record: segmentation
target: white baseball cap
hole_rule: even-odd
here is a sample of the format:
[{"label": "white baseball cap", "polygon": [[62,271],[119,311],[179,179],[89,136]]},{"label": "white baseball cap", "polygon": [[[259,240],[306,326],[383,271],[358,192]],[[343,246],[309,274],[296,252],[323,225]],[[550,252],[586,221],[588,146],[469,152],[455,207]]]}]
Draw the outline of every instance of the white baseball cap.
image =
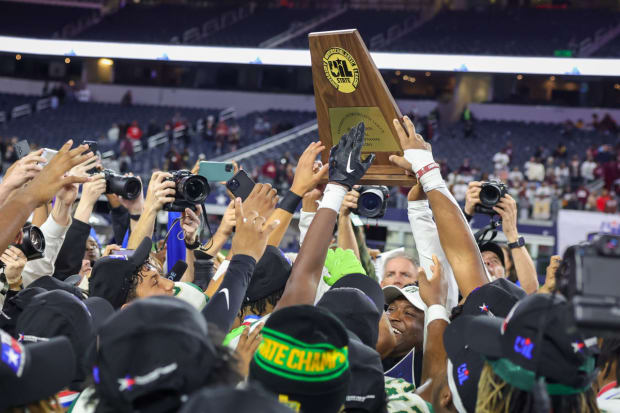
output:
[{"label": "white baseball cap", "polygon": [[419,287],[412,285],[407,286],[402,289],[394,285],[390,285],[383,288],[383,291],[385,299],[385,303],[389,304],[393,301],[401,296],[405,298],[415,307],[425,312],[427,310],[427,306],[424,303],[419,293]]}]

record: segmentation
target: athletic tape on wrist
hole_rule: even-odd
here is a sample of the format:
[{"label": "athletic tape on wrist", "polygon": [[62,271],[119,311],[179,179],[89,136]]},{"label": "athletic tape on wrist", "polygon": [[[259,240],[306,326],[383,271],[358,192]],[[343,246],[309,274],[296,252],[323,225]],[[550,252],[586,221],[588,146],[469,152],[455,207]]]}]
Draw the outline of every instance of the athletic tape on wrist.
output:
[{"label": "athletic tape on wrist", "polygon": [[284,210],[294,215],[295,210],[303,198],[289,190],[280,202],[278,206],[279,208]]},{"label": "athletic tape on wrist", "polygon": [[322,199],[319,204],[318,209],[324,208],[328,208],[333,210],[337,213],[339,212],[342,203],[347,192],[346,188],[340,185],[332,184],[328,184],[325,188]]},{"label": "athletic tape on wrist", "polygon": [[450,323],[450,314],[446,308],[441,305],[435,304],[428,307],[425,315],[426,325],[433,321],[439,319],[445,320],[446,322]]},{"label": "athletic tape on wrist", "polygon": [[[408,149],[404,151],[404,158],[412,164],[412,171],[416,174],[428,165],[435,163],[432,152],[426,150],[416,149]],[[420,177],[419,181],[426,193],[429,193],[427,192],[446,186],[441,175],[439,167],[426,172]]]},{"label": "athletic tape on wrist", "polygon": [[224,260],[224,261],[220,263],[220,265],[215,273],[212,278],[215,282],[216,281],[226,272],[230,262],[229,260]]}]

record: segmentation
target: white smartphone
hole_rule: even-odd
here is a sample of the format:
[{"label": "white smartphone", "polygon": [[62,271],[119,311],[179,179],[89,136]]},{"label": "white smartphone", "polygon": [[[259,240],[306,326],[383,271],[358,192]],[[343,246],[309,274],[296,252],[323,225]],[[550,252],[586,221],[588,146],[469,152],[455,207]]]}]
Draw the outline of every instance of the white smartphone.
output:
[{"label": "white smartphone", "polygon": [[43,165],[47,165],[48,162],[56,155],[58,151],[57,150],[53,150],[48,148],[44,148],[41,156],[46,159],[46,162],[44,163],[40,163]]}]

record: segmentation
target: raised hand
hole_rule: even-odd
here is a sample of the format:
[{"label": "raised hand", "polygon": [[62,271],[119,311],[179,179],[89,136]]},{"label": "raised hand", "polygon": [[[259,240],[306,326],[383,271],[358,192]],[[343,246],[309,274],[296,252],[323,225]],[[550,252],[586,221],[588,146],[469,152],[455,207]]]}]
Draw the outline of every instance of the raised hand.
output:
[{"label": "raised hand", "polygon": [[38,205],[48,202],[51,198],[55,196],[60,189],[68,185],[87,182],[90,178],[67,175],[67,172],[75,166],[76,166],[95,156],[92,152],[87,152],[88,145],[82,145],[70,150],[73,142],[69,139],[61,148],[58,152],[24,190],[34,201]]},{"label": "raised hand", "polygon": [[237,254],[241,254],[251,256],[257,261],[261,258],[266,248],[268,236],[279,224],[279,220],[274,221],[268,225],[264,225],[267,220],[266,216],[262,216],[255,210],[248,210],[245,213],[245,208],[240,198],[236,198],[235,203],[236,231],[233,237],[231,249]]},{"label": "raised hand", "polygon": [[174,182],[166,179],[172,177],[171,173],[156,171],[153,174],[149,183],[145,203],[145,209],[149,208],[156,212],[162,210],[164,205],[168,203],[174,202],[176,190]]},{"label": "raised hand", "polygon": [[475,215],[475,206],[480,203],[481,182],[477,181],[472,181],[468,183],[468,188],[466,192],[465,204],[464,209],[465,213],[471,216]]},{"label": "raised hand", "polygon": [[369,154],[363,162],[360,155],[364,144],[365,130],[364,122],[360,122],[346,134],[342,136],[338,144],[332,147],[329,159],[329,182],[339,184],[351,189],[363,177],[375,158],[375,154]]},{"label": "raised hand", "polygon": [[94,168],[99,169],[101,168],[101,164],[98,158],[95,156],[88,159],[82,163],[74,167],[70,170],[69,174],[74,176],[85,177],[89,176],[88,171]]},{"label": "raised hand", "polygon": [[0,257],[0,261],[4,264],[4,273],[10,287],[20,286],[21,282],[21,277],[22,271],[26,264],[27,259],[23,252],[18,248],[14,246],[9,246],[2,254]]},{"label": "raised hand", "polygon": [[[189,244],[193,244],[195,242],[198,235],[198,231],[200,226],[200,219],[199,215],[190,208],[186,208],[182,213],[181,224],[182,230],[183,228],[185,242]],[[202,208],[202,206],[198,204],[198,208]]]},{"label": "raised hand", "polygon": [[448,282],[444,275],[442,266],[437,257],[433,254],[432,259],[434,264],[430,268],[433,274],[430,280],[428,279],[424,270],[422,267],[419,268],[417,277],[420,290],[419,289],[420,295],[424,303],[429,307],[436,304],[444,306],[445,307],[448,293]]},{"label": "raised hand", "polygon": [[356,209],[358,205],[357,204],[360,194],[356,189],[351,189],[345,196],[342,204],[340,210],[340,216],[349,216],[352,210]]},{"label": "raised hand", "polygon": [[30,153],[28,155],[14,163],[6,172],[3,179],[2,184],[7,186],[11,190],[18,188],[38,175],[43,168],[40,164],[48,161],[41,156],[43,149],[38,150]]},{"label": "raised hand", "polygon": [[243,378],[247,377],[249,373],[249,368],[250,362],[259,345],[262,341],[262,337],[260,334],[264,323],[260,323],[250,332],[250,327],[246,327],[239,338],[239,341],[235,351],[237,362],[237,367],[238,371]]},{"label": "raised hand", "polygon": [[274,211],[278,201],[277,191],[268,184],[259,184],[261,183],[255,185],[252,191],[243,203],[244,209],[249,212],[256,211],[258,215],[268,219]]},{"label": "raised hand", "polygon": [[[142,190],[140,190],[137,197],[131,200],[126,199],[120,196],[118,198],[119,203],[128,210],[130,214],[138,215],[142,213],[144,208],[145,201],[144,194]],[[137,180],[138,179],[142,186],[142,181],[140,176],[137,176]],[[133,176],[133,174],[128,174],[128,176]]]},{"label": "raised hand", "polygon": [[[417,134],[413,123],[407,115],[403,117],[404,128],[398,119],[393,120],[394,127],[398,135],[401,147],[405,151],[411,149],[431,151],[430,144],[424,141],[423,137],[419,134]],[[407,171],[412,171],[412,165],[404,156],[392,155],[388,158],[392,163]]]},{"label": "raised hand", "polygon": [[230,236],[234,227],[236,223],[235,210],[235,202],[234,200],[229,203],[222,217],[222,219],[218,228],[218,232],[220,232],[226,236]]},{"label": "raised hand", "polygon": [[321,142],[312,142],[305,150],[300,157],[297,166],[291,189],[292,192],[299,196],[303,196],[308,192],[316,188],[320,180],[325,177],[328,171],[328,165],[322,165],[317,167],[316,157],[326,148]]}]

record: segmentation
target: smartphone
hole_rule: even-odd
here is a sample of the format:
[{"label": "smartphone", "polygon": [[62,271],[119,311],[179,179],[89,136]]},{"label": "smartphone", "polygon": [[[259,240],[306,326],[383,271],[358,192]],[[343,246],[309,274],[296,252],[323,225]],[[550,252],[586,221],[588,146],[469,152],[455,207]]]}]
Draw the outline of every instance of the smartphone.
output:
[{"label": "smartphone", "polygon": [[[96,156],[98,156],[98,142],[94,141],[83,140],[82,144],[87,144],[89,148],[87,152],[91,152]],[[99,172],[99,171],[96,167],[91,169],[87,171],[85,172],[90,175],[95,174]]]},{"label": "smartphone", "polygon": [[58,151],[47,148],[44,148],[41,156],[47,160],[48,161],[44,163],[40,163],[43,165],[47,165],[48,162],[56,155]]},{"label": "smartphone", "polygon": [[198,174],[206,178],[210,182],[225,182],[230,180],[234,175],[234,165],[231,163],[223,162],[219,162],[201,161]]},{"label": "smartphone", "polygon": [[240,197],[243,201],[249,196],[255,186],[255,182],[250,178],[244,170],[239,170],[230,180],[226,182],[226,186],[235,197]]},{"label": "smartphone", "polygon": [[15,144],[15,150],[18,157],[18,159],[20,159],[24,157],[30,153],[30,147],[27,140],[26,141],[25,139],[20,141]]}]

